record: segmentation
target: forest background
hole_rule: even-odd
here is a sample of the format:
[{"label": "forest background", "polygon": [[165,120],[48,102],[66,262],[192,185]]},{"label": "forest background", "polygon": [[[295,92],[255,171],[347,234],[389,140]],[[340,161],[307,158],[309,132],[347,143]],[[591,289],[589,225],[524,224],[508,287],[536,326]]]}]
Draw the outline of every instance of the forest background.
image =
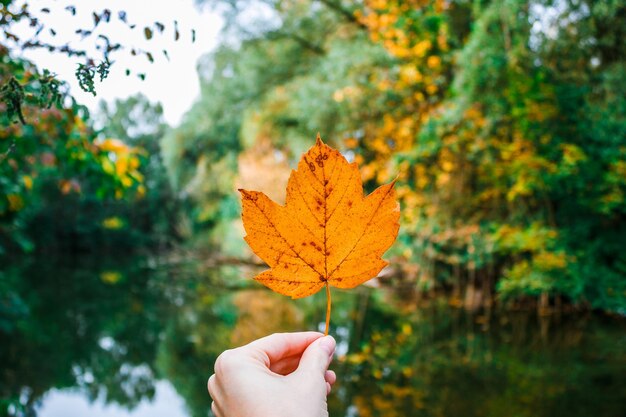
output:
[{"label": "forest background", "polygon": [[[348,2],[339,0],[301,1],[198,1],[201,7],[214,7],[227,19],[220,48],[197,64],[203,92],[178,127],[165,124],[160,106],[139,95],[104,105],[93,115],[66,93],[62,81],[20,56],[21,49],[52,48],[81,62],[77,75],[85,90],[97,89],[97,78],[108,75],[108,55],[125,46],[105,45],[103,57],[88,57],[59,45],[26,43],[10,31],[18,20],[35,19],[34,25],[45,24],[45,15],[33,5],[16,11],[12,0],[0,1],[0,206],[0,255],[6,259],[21,253],[161,251],[170,255],[257,262],[244,244],[237,187],[261,190],[280,202],[290,170],[318,133],[360,166],[366,191],[396,178],[401,207],[400,237],[387,256],[392,266],[380,279],[387,286],[413,286],[424,299],[445,293],[453,304],[472,306],[499,304],[548,308],[590,308],[623,314],[626,310],[626,95],[624,29],[626,25],[626,6],[620,1],[433,0]],[[94,11],[94,27],[124,16]],[[147,39],[162,29],[156,24],[144,32]],[[152,52],[138,52],[151,61]],[[251,16],[251,7],[264,12]]]}]

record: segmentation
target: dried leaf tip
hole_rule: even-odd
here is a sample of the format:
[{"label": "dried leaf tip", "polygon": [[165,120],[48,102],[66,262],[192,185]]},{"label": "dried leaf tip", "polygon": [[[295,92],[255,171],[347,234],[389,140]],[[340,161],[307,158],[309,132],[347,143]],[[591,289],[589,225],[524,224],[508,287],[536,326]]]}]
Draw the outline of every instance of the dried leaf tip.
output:
[{"label": "dried leaf tip", "polygon": [[251,200],[256,200],[256,198],[254,196],[254,192],[251,192],[247,190],[239,188],[238,190],[242,195],[244,199]]}]

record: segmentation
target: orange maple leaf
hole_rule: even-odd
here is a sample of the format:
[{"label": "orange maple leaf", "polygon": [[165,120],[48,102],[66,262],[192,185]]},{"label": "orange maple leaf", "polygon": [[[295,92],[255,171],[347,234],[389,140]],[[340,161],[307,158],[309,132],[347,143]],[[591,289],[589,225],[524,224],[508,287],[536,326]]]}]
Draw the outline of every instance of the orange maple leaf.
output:
[{"label": "orange maple leaf", "polygon": [[399,206],[394,188],[394,182],[381,186],[365,198],[357,163],[350,163],[336,150],[324,144],[318,134],[316,144],[303,155],[296,170],[292,171],[288,181],[285,207],[277,204],[261,192],[241,190],[243,209],[242,219],[247,235],[245,239],[254,252],[272,268],[257,275],[255,279],[276,292],[296,298],[310,296],[326,286],[328,301],[326,333],[330,315],[330,286],[341,288],[353,288],[374,277],[389,263],[380,258],[396,239],[399,227]]}]

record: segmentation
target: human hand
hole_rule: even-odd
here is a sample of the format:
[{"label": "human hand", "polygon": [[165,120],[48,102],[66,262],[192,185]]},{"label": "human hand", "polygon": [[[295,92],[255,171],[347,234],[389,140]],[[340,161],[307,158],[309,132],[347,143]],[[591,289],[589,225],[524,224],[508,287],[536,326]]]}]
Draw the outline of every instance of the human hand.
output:
[{"label": "human hand", "polygon": [[217,417],[328,417],[327,404],[327,397],[336,379],[335,373],[328,370],[336,346],[334,338],[315,332],[274,334],[257,340],[245,346],[223,352],[217,359],[215,365],[215,374],[209,378],[208,388],[213,400],[212,411]]}]

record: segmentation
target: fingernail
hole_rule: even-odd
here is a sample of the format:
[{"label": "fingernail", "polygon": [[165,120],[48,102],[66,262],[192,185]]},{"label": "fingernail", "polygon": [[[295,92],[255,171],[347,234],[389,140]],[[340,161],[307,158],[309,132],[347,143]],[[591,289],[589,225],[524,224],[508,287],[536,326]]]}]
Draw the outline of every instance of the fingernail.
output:
[{"label": "fingernail", "polygon": [[320,339],[319,345],[320,344],[321,349],[327,352],[329,356],[333,354],[335,350],[336,344],[335,339],[331,336],[325,336]]}]

